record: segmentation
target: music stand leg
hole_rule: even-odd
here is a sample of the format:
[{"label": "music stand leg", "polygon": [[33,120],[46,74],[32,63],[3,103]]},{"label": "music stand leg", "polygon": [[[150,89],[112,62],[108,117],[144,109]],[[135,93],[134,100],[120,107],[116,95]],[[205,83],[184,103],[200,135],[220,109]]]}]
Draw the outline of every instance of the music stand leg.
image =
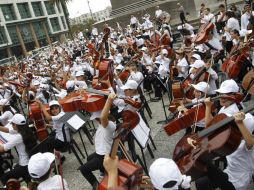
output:
[{"label": "music stand leg", "polygon": [[165,120],[159,121],[158,120],[157,124],[165,124],[169,122],[168,119],[166,111],[165,106],[163,95],[162,94],[161,99],[162,104],[165,117]]}]

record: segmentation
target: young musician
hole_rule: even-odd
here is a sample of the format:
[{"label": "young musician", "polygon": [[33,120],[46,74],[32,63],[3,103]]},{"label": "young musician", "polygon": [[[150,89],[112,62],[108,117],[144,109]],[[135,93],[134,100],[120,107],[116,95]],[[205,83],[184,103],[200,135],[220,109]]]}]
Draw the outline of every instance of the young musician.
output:
[{"label": "young musician", "polygon": [[87,157],[87,162],[79,168],[82,174],[86,179],[93,187],[93,190],[96,190],[98,186],[98,182],[96,178],[93,174],[92,171],[99,170],[104,172],[103,161],[105,155],[110,153],[111,148],[113,141],[113,135],[116,128],[116,124],[112,121],[109,120],[109,112],[114,99],[117,98],[115,94],[111,93],[108,97],[108,98],[104,107],[101,113],[101,115],[98,111],[93,113],[90,119],[96,119],[99,125],[95,135],[95,152]]},{"label": "young musician", "polygon": [[10,178],[18,179],[21,177],[27,182],[30,181],[30,177],[29,177],[27,165],[28,165],[30,150],[37,144],[31,129],[27,126],[26,120],[24,116],[20,114],[16,114],[11,118],[13,119],[9,120],[10,124],[9,128],[5,127],[0,127],[0,131],[6,133],[11,133],[11,138],[4,144],[0,144],[0,153],[3,153],[15,147],[18,153],[19,161],[19,162],[13,169],[1,176],[1,180],[4,185]]},{"label": "young musician", "polygon": [[9,121],[14,115],[16,111],[11,107],[9,102],[8,99],[1,99],[0,102],[0,110],[2,114],[1,113],[0,119],[1,125],[4,126],[9,123]]},{"label": "young musician", "polygon": [[[55,131],[55,135],[48,138],[47,139],[45,143],[47,146],[49,152],[53,152],[54,149],[59,150],[60,150],[66,146],[66,142],[69,142],[70,140],[70,136],[68,128],[63,125],[65,124],[59,121],[59,120],[65,113],[63,112],[61,107],[58,101],[54,100],[53,100],[49,103],[50,113],[48,113],[48,112],[43,104],[39,102],[41,109],[46,119],[53,122],[53,126],[52,127]],[[65,159],[63,155],[62,157],[62,161]],[[63,127],[64,129],[65,135],[63,132]]]},{"label": "young musician", "polygon": [[177,75],[176,80],[180,80],[181,81],[185,78],[186,78],[188,74],[188,70],[189,66],[188,62],[185,56],[185,52],[183,48],[179,48],[181,49],[175,51],[176,53],[176,55],[177,63],[175,67],[177,68],[178,72],[178,77]]},{"label": "young musician", "polygon": [[37,190],[51,190],[62,189],[69,190],[68,185],[65,179],[64,178],[63,180],[61,175],[62,174],[58,175],[51,176],[52,168],[55,159],[55,155],[51,153],[48,152],[44,153],[38,153],[32,156],[29,161],[28,164],[28,170],[30,175],[33,180],[38,186],[37,185]]},{"label": "young musician", "polygon": [[223,190],[245,190],[252,180],[252,177],[254,169],[254,148],[253,150],[254,143],[254,139],[251,133],[253,132],[254,126],[254,118],[250,113],[244,114],[243,112],[239,112],[234,114],[235,122],[239,130],[242,135],[243,139],[237,149],[231,154],[226,156],[227,164],[227,168],[223,171],[216,167],[212,164],[207,164],[207,171],[204,177],[196,181],[196,189],[201,190],[205,189],[208,190],[213,189],[218,187]]}]

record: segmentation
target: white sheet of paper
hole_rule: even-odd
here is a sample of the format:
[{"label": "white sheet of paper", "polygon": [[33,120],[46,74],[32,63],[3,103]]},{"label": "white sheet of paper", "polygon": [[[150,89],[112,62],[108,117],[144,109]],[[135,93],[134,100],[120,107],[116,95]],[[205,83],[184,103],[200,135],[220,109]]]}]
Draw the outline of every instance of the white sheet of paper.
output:
[{"label": "white sheet of paper", "polygon": [[73,129],[77,130],[82,126],[84,126],[82,125],[86,122],[85,121],[81,119],[78,115],[75,115],[71,117],[67,122],[70,126],[72,126]]},{"label": "white sheet of paper", "polygon": [[148,128],[146,124],[143,120],[141,116],[139,114],[140,120],[140,121],[138,125],[132,130],[132,133],[143,148],[145,148],[148,140],[149,139],[150,129],[151,128]]}]

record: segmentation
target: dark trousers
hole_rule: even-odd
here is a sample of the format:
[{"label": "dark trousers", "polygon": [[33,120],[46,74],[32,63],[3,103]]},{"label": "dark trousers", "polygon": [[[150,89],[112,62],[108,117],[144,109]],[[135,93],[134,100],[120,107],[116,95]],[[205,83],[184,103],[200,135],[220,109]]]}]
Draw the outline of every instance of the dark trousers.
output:
[{"label": "dark trousers", "polygon": [[98,181],[97,180],[95,176],[93,175],[92,171],[99,170],[103,172],[104,170],[103,164],[104,156],[105,155],[100,155],[96,153],[92,153],[94,154],[89,155],[87,159],[87,162],[83,165],[79,167],[79,169],[84,177],[85,177],[88,182],[93,186],[94,183]]},{"label": "dark trousers", "polygon": [[27,182],[31,181],[30,180],[30,177],[28,171],[28,167],[26,166],[21,166],[17,164],[13,169],[3,175],[1,178],[2,183],[5,185],[9,179],[17,179],[17,180],[21,177]]},{"label": "dark trousers", "polygon": [[181,12],[180,15],[180,19],[183,25],[186,21],[186,20],[184,12]]},{"label": "dark trousers", "polygon": [[211,164],[209,164],[207,168],[207,170],[206,175],[196,180],[196,189],[199,190],[211,190],[219,187],[222,190],[235,190],[235,189],[232,183],[228,181],[228,175],[222,171],[222,170],[215,166]]},{"label": "dark trousers", "polygon": [[60,140],[55,138],[55,136],[50,136],[45,140],[43,148],[44,150],[41,152],[50,152],[54,153],[54,149],[58,150],[56,151],[61,151],[61,152],[65,150],[62,150],[66,147],[66,143]]}]

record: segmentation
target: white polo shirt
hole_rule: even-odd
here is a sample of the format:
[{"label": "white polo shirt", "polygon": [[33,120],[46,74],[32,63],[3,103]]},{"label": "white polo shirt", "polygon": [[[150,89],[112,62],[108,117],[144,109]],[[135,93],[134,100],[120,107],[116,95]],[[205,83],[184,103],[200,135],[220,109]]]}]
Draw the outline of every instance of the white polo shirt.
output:
[{"label": "white polo shirt", "polygon": [[[56,116],[52,116],[53,126],[54,130],[55,128],[56,134],[56,139],[58,139],[62,141],[63,142],[64,142],[64,138],[62,129],[63,123],[58,121],[65,113],[62,111]],[[68,128],[65,125],[65,132],[68,143],[70,140],[70,136]]]},{"label": "white polo shirt", "polygon": [[108,125],[105,129],[100,123],[98,129],[96,130],[95,139],[95,150],[97,154],[102,155],[109,154],[111,150],[111,147],[113,142],[114,132],[116,128],[116,124],[114,122],[110,121],[109,121]]},{"label": "white polo shirt", "polygon": [[218,114],[223,113],[227,115],[228,117],[232,116],[236,113],[240,111],[239,110],[236,104],[237,103],[234,103],[232,104],[226,108],[224,107],[222,107],[218,113]]},{"label": "white polo shirt", "polygon": [[9,123],[8,119],[9,120],[13,117],[13,113],[10,111],[5,111],[0,117],[0,121],[3,126],[7,125]]},{"label": "white polo shirt", "polygon": [[26,166],[28,165],[29,157],[26,151],[25,150],[25,145],[24,145],[22,136],[19,133],[15,134],[9,134],[13,137],[9,139],[7,143],[3,145],[5,151],[7,151],[13,148],[14,147],[16,147],[19,157],[19,165],[22,166]]}]

